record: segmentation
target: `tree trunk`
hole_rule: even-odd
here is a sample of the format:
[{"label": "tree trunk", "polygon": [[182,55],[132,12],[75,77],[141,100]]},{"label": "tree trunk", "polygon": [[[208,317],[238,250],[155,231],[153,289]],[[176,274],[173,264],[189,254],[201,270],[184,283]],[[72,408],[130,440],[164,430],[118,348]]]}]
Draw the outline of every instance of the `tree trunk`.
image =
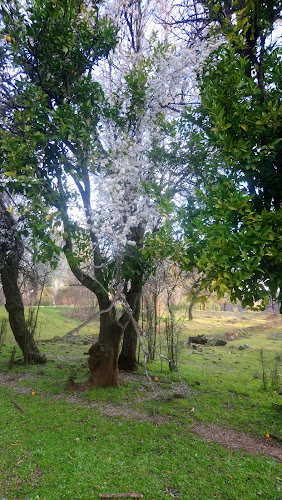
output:
[{"label": "tree trunk", "polygon": [[[90,373],[89,383],[93,387],[98,387],[119,386],[119,376],[118,357],[119,349],[122,333],[122,326],[116,319],[116,312],[114,307],[109,311],[102,313],[100,317],[100,327],[99,340],[90,348],[89,353],[90,356],[88,362]],[[100,310],[104,310],[110,307],[110,301],[106,295],[98,298]]]},{"label": "tree trunk", "polygon": [[9,315],[9,322],[16,341],[23,353],[24,358],[24,362],[31,364],[42,364],[47,362],[46,356],[41,354],[37,346],[33,337],[27,327],[24,314],[24,308],[17,282],[17,269],[10,266],[3,266],[0,274],[4,293],[6,300],[6,309]]},{"label": "tree trunk", "polygon": [[9,322],[16,341],[21,349],[26,363],[35,364],[41,364],[47,361],[46,356],[41,354],[26,323],[24,313],[24,308],[20,291],[18,285],[19,264],[23,253],[23,247],[21,239],[17,232],[16,224],[10,212],[6,208],[3,200],[0,197],[0,230],[2,230],[0,245],[0,275],[4,294],[6,301],[5,307],[9,315]]},{"label": "tree trunk", "polygon": [[[199,284],[195,286],[193,290],[193,294],[191,297],[191,298],[188,310],[188,317],[191,322],[193,319],[193,315],[192,310],[195,304],[196,300],[200,292],[200,286]],[[203,305],[203,310],[204,308],[204,303]],[[200,311],[201,309],[201,304],[200,306]]]},{"label": "tree trunk", "polygon": [[192,310],[195,302],[196,296],[197,295],[193,295],[189,304],[188,313],[189,322],[190,321],[194,320],[193,319],[193,315]]},{"label": "tree trunk", "polygon": [[[137,334],[132,321],[127,319],[128,322],[124,330],[122,350],[121,351],[118,362],[120,369],[128,371],[134,371],[138,369],[138,364],[136,356],[137,338]],[[134,319],[138,323],[140,312],[141,300],[142,286],[139,284],[132,284],[131,288],[128,293],[126,298],[128,303],[131,307]],[[122,317],[122,322],[126,321],[124,317]]]},{"label": "tree trunk", "polygon": [[122,349],[118,361],[119,367],[121,370],[132,371],[136,371],[138,367],[138,364],[136,356],[137,340],[137,335],[134,327],[130,321],[126,327],[124,331]]}]

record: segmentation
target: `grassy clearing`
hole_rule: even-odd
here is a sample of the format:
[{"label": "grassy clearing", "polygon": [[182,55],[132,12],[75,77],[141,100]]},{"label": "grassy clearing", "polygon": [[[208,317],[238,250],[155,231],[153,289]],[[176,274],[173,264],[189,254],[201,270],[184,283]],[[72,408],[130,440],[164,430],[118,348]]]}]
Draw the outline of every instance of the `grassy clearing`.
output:
[{"label": "grassy clearing", "polygon": [[[223,347],[208,346],[198,349],[182,348],[180,368],[183,382],[188,398],[175,400],[171,395],[180,390],[177,375],[169,373],[167,366],[157,361],[148,365],[151,378],[157,377],[152,389],[145,376],[143,367],[133,376],[122,374],[123,383],[120,388],[94,389],[75,397],[67,393],[65,387],[70,373],[79,381],[87,378],[87,332],[77,337],[74,343],[46,342],[47,338],[65,334],[60,329],[62,325],[68,330],[72,328],[61,313],[44,308],[51,321],[42,338],[41,349],[48,357],[48,363],[42,367],[15,366],[10,373],[7,368],[11,347],[7,340],[0,358],[0,374],[6,380],[1,386],[0,425],[1,429],[0,472],[0,498],[15,499],[98,499],[98,493],[116,493],[133,491],[143,493],[145,500],[159,500],[173,498],[205,500],[212,498],[250,500],[260,498],[269,500],[281,498],[282,490],[281,464],[272,459],[227,449],[197,436],[193,431],[198,422],[214,423],[256,436],[264,437],[266,433],[281,436],[282,426],[282,396],[272,382],[275,357],[282,355],[282,326],[279,318],[265,314],[248,313],[246,318],[228,313],[222,314],[222,322],[218,313],[198,316],[195,321],[187,323],[188,331],[183,332],[183,339],[196,333],[207,334],[217,338],[229,332],[238,332],[238,338]],[[263,345],[267,388],[263,389],[260,349]],[[25,411],[24,415],[10,400],[17,402]],[[246,343],[250,347],[240,351],[239,346]],[[213,323],[209,333],[206,329],[212,319]]]},{"label": "grassy clearing", "polygon": [[259,328],[264,327],[269,323],[275,327],[275,325],[282,326],[281,318],[270,313],[259,313],[251,311],[242,313],[232,312],[208,311],[195,311],[193,314],[193,321],[186,321],[184,324],[184,331],[187,331],[193,335],[204,334],[208,336],[213,335],[217,335],[235,330],[240,332],[242,330],[253,327]]},{"label": "grassy clearing", "polygon": [[[41,306],[39,311],[37,331],[37,336],[38,340],[43,341],[58,336],[62,337],[70,330],[80,325],[82,322],[72,316],[71,310],[75,310],[75,308],[67,306],[54,307],[50,306]],[[98,321],[90,323],[80,330],[80,335],[89,335],[98,334]],[[0,307],[0,319],[9,317],[4,307]],[[7,342],[12,342],[14,341],[12,333],[8,326],[7,338]],[[26,316],[28,316],[28,308],[26,308]]]},{"label": "grassy clearing", "polygon": [[147,500],[173,498],[192,499],[225,498],[229,499],[279,498],[281,467],[273,460],[226,450],[218,445],[206,442],[191,433],[191,415],[186,416],[185,422],[180,423],[175,420],[156,427],[152,422],[137,422],[119,417],[109,418],[101,416],[97,411],[60,401],[52,402],[52,398],[27,395],[17,396],[17,401],[25,410],[25,415],[14,409],[10,402],[11,394],[6,390],[1,390],[2,448],[0,490],[5,498],[51,499],[60,498],[98,498],[99,492],[142,492]]}]

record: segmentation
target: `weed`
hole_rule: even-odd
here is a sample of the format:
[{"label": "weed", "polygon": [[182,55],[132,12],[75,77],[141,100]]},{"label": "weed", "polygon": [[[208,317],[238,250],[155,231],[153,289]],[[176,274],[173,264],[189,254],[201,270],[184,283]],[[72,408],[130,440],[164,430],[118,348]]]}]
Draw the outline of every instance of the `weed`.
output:
[{"label": "weed", "polygon": [[271,371],[271,375],[272,389],[276,391],[277,392],[279,392],[281,387],[281,376],[282,376],[279,372],[281,368],[282,364],[280,355],[276,355],[274,360],[274,364],[272,369]]},{"label": "weed", "polygon": [[267,391],[268,379],[266,368],[266,365],[264,357],[263,349],[261,349],[260,352],[260,356],[262,371],[262,375],[263,389]]},{"label": "weed", "polygon": [[0,355],[6,338],[7,332],[7,326],[8,322],[7,318],[2,318],[0,321]]}]

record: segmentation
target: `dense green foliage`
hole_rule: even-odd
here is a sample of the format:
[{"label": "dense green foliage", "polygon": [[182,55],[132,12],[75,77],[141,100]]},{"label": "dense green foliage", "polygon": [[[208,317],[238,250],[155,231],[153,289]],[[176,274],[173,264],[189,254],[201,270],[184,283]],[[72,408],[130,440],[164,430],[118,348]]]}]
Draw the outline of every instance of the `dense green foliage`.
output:
[{"label": "dense green foliage", "polygon": [[[49,236],[52,228],[57,234],[62,226],[62,211],[66,215],[66,205],[69,201],[76,202],[67,186],[70,178],[83,190],[87,187],[81,183],[86,167],[94,168],[94,160],[88,151],[93,150],[100,107],[104,97],[99,84],[92,79],[92,71],[99,59],[104,58],[115,45],[117,31],[108,20],[99,17],[97,8],[88,9],[84,2],[60,0],[55,5],[53,1],[41,2],[33,1],[27,3],[25,13],[20,2],[8,2],[1,6],[1,34],[6,39],[0,58],[2,75],[1,132],[0,144],[1,158],[1,172],[5,187],[10,193],[25,194],[22,203],[17,201],[17,212],[32,231],[33,239],[38,243],[34,246],[39,258],[49,260],[58,250]],[[80,247],[74,256],[79,263],[80,255],[87,247],[84,234],[77,235],[78,228],[69,224],[69,232],[73,231],[76,242],[80,241]],[[66,231],[62,234],[65,240],[70,236]]]},{"label": "dense green foliage", "polygon": [[[240,298],[246,306],[268,292],[274,296],[278,293],[281,301],[281,251],[282,247],[281,228],[282,177],[281,78],[281,49],[275,35],[275,23],[280,13],[278,2],[273,2],[266,8],[260,2],[246,1],[241,4],[231,24],[224,23],[222,30],[230,42],[211,55],[201,79],[201,104],[197,112],[197,121],[208,139],[209,146],[216,151],[219,166],[227,180],[231,178],[234,185],[220,176],[215,188],[205,187],[198,200],[198,216],[202,217],[203,223],[199,232],[207,243],[201,263],[210,264],[218,270],[218,287],[220,291],[220,281],[226,285],[231,284],[233,298]],[[205,257],[206,248],[208,253],[213,249],[209,260]],[[206,209],[200,211],[206,196]],[[243,189],[251,196],[250,200],[244,195]],[[194,224],[191,220],[189,237]]]},{"label": "dense green foliage", "polygon": [[[148,247],[145,251],[149,256],[157,248],[160,256],[175,259],[184,270],[196,269],[203,274],[202,288],[214,289],[221,295],[228,292],[233,300],[239,299],[245,307],[262,298],[262,306],[266,305],[269,294],[281,301],[282,295],[281,257],[282,253],[281,210],[282,195],[281,64],[281,46],[276,38],[275,23],[280,17],[279,2],[272,2],[265,7],[261,2],[247,0],[243,2],[201,2],[205,8],[203,13],[212,25],[212,30],[221,34],[222,40],[220,47],[209,56],[204,69],[199,78],[201,103],[186,112],[166,152],[156,149],[156,155],[166,154],[167,161],[173,161],[172,156],[184,165],[188,163],[191,173],[190,193],[186,202],[178,201],[175,207],[163,198],[158,201],[166,217],[166,223],[159,233],[148,240]],[[182,25],[189,21],[189,10],[186,19],[182,19]]]}]

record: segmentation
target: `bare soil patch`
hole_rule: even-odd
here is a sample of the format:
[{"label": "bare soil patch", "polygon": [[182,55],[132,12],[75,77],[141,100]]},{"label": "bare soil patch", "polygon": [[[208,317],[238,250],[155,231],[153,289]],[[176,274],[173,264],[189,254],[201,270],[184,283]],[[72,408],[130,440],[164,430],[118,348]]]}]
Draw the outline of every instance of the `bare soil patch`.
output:
[{"label": "bare soil patch", "polygon": [[252,454],[268,456],[282,462],[282,447],[268,438],[254,437],[247,434],[235,431],[229,428],[225,428],[214,424],[206,424],[198,423],[194,430],[195,433],[209,442],[215,442],[229,449],[241,450]]}]

